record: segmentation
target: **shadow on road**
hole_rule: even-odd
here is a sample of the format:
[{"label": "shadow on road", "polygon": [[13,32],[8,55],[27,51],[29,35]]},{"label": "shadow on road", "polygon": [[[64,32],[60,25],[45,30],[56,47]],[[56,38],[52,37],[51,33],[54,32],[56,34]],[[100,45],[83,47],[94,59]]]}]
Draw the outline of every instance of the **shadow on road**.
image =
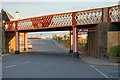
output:
[{"label": "shadow on road", "polygon": [[59,52],[21,52],[21,55],[28,55],[35,56],[33,55],[37,56],[35,55],[40,56],[59,56],[65,57],[69,57],[73,56],[69,53],[67,53],[61,52],[63,53]]}]

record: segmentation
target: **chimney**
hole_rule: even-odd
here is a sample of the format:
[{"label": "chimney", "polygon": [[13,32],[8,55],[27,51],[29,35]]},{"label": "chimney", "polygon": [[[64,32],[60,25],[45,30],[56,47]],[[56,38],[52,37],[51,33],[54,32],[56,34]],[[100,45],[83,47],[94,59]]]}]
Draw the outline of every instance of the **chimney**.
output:
[{"label": "chimney", "polygon": [[16,19],[19,20],[20,18],[19,12],[17,10],[16,12]]}]

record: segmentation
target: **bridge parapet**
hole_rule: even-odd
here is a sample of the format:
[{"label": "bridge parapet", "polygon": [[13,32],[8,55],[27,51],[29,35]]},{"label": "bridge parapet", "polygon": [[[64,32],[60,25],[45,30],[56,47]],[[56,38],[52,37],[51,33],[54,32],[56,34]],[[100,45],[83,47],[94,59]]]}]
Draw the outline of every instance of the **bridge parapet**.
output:
[{"label": "bridge parapet", "polygon": [[94,9],[92,10],[80,11],[76,13],[76,19],[77,25],[81,25],[92,24],[97,24],[102,22],[102,17],[103,19],[102,15],[103,13],[102,9]]},{"label": "bridge parapet", "polygon": [[[74,20],[76,21],[76,25],[82,25],[97,24],[104,22],[104,19],[106,19],[105,23],[106,22],[119,22],[120,20],[120,6],[114,6],[106,8],[107,13],[103,10],[105,10],[104,8],[100,8],[87,10],[81,11],[71,12],[65,13],[55,14],[43,16],[34,17],[22,19],[14,21],[12,21],[6,25],[6,31],[15,31],[15,22],[17,22],[18,26],[17,26],[18,31],[23,30],[21,31],[26,30],[34,30],[38,29],[51,28],[64,27],[68,27],[72,26],[73,21],[72,18],[73,20],[72,16],[74,12],[75,15]],[[107,15],[104,15],[105,14]]]},{"label": "bridge parapet", "polygon": [[108,19],[109,17],[109,22],[120,22],[120,6],[115,6],[107,8],[109,9],[109,14],[108,12],[109,16]]},{"label": "bridge parapet", "polygon": [[[63,14],[58,14],[43,16],[37,17],[24,19],[18,20],[17,21],[18,26],[18,30],[25,30],[38,29],[50,27],[48,28],[52,27],[56,27],[67,26],[72,26],[72,13],[65,13]],[[11,30],[15,30],[15,25],[14,25],[16,21],[11,21],[10,24],[9,22],[7,26],[6,24],[6,30],[11,31]]]},{"label": "bridge parapet", "polygon": [[54,27],[67,26],[72,26],[72,13],[65,13],[63,14],[53,15],[53,17],[48,27]]}]

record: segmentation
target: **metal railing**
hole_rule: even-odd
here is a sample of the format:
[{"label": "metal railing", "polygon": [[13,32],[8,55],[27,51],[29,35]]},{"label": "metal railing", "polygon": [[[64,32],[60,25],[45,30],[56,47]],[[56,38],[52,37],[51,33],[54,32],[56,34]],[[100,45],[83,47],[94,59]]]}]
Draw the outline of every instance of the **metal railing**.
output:
[{"label": "metal railing", "polygon": [[102,21],[102,13],[103,15],[102,9],[92,9],[94,10],[81,11],[76,13],[76,20],[78,25],[82,25],[91,24],[95,24],[103,22]]},{"label": "metal railing", "polygon": [[109,7],[108,10],[109,10],[109,14],[108,19],[109,17],[109,22],[120,22],[120,6],[112,6],[114,7]]}]

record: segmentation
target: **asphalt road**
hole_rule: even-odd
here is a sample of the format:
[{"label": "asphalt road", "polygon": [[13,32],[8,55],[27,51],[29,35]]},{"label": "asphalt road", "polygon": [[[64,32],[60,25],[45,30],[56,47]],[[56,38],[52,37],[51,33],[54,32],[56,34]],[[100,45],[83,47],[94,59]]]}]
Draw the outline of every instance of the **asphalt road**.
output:
[{"label": "asphalt road", "polygon": [[[92,65],[89,64],[85,62],[80,59],[76,59],[71,57],[71,56],[68,52],[68,50],[63,47],[58,43],[56,41],[50,40],[33,39],[31,40],[33,47],[33,49],[29,52],[23,53],[16,55],[15,54],[4,56],[2,62],[3,63],[2,68],[2,77],[5,78],[109,78],[109,75],[105,74],[104,69],[106,68],[100,68],[96,66]],[[111,69],[110,67],[109,69]]]}]

